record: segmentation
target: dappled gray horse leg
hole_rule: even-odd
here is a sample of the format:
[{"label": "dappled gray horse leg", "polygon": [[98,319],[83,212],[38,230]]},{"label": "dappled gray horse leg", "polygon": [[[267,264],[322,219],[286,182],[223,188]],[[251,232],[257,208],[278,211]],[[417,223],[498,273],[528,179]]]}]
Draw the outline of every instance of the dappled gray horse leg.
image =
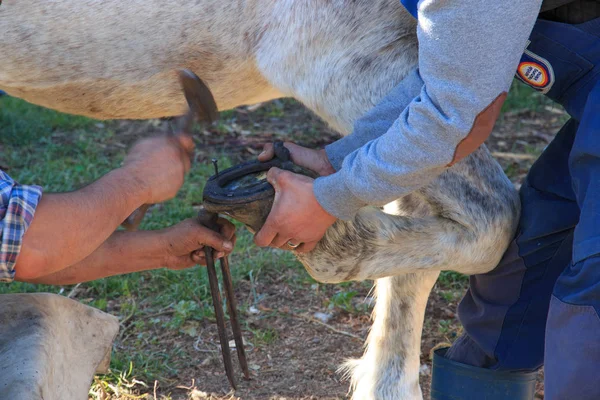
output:
[{"label": "dappled gray horse leg", "polygon": [[520,210],[519,198],[513,186],[484,145],[478,150],[440,175],[433,183],[386,206],[382,210],[372,207],[362,208],[352,221],[339,221],[334,224],[312,252],[296,255],[309,273],[318,281],[333,283],[354,280],[376,280],[376,302],[373,325],[367,341],[367,348],[362,359],[349,363],[355,400],[417,400],[423,398],[418,386],[420,361],[420,340],[427,299],[440,271],[452,270],[465,274],[480,274],[492,270],[498,263],[515,234]]},{"label": "dappled gray horse leg", "polygon": [[46,293],[12,294],[0,295],[0,400],[83,400],[88,398],[88,392],[94,374],[106,372],[109,365],[112,343],[119,329],[119,324],[117,318],[98,310],[62,296]]}]

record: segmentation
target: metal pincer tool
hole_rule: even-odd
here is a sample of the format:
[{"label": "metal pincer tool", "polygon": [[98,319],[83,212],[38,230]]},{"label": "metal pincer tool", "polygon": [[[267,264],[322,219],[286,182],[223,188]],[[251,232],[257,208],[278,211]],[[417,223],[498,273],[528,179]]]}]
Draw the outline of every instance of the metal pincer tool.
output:
[{"label": "metal pincer tool", "polygon": [[[236,390],[236,385],[234,375],[228,338],[225,329],[225,322],[217,275],[213,257],[214,249],[205,247],[206,266],[219,334],[222,355],[225,366],[226,373],[231,386]],[[249,371],[245,353],[242,332],[238,320],[236,302],[228,259],[226,255],[220,260],[220,264],[223,280],[224,289],[227,301],[230,320],[235,342],[235,345],[240,365],[244,374],[245,379],[250,379]],[[203,208],[198,212],[198,219],[201,224],[211,229],[218,231],[219,227],[217,223],[218,218],[218,214],[210,212]]]},{"label": "metal pincer tool", "polygon": [[[188,70],[180,70],[179,77],[184,93],[190,109],[182,119],[178,132],[190,132],[193,124],[196,119],[202,120],[211,123],[218,119],[218,111],[216,103],[209,89],[197,75]],[[209,282],[217,323],[223,359],[227,376],[232,387],[236,389],[234,374],[226,328],[225,319],[214,259],[214,249],[205,246],[204,250],[206,259]],[[240,365],[246,379],[250,379],[249,371],[245,353],[242,332],[238,321],[236,303],[228,257],[223,257],[220,261],[224,287],[236,348]],[[202,208],[198,214],[198,222],[208,228],[219,232],[221,227],[217,224],[218,214]],[[136,230],[150,205],[143,205],[124,222],[123,226],[129,230]],[[215,162],[215,169],[218,175],[217,167]],[[170,133],[173,137],[177,133]]]}]

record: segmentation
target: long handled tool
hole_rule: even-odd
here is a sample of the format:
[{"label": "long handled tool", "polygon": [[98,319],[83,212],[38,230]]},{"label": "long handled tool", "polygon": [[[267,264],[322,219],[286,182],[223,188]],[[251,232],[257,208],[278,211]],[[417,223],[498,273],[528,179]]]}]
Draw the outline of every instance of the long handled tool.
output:
[{"label": "long handled tool", "polygon": [[[189,106],[189,110],[182,119],[178,132],[190,132],[196,118],[213,123],[218,117],[218,110],[214,99],[209,89],[199,77],[189,70],[180,70],[179,79]],[[209,282],[217,323],[223,359],[227,376],[232,388],[236,388],[229,344],[226,331],[225,320],[222,303],[214,261],[214,248],[204,247]],[[249,371],[245,353],[242,332],[238,321],[236,303],[228,258],[224,256],[220,261],[226,298],[239,361],[245,378],[250,379]],[[217,222],[218,214],[201,209],[198,215],[198,222],[208,228],[220,232],[220,227]],[[122,225],[128,230],[136,230],[150,205],[143,205],[136,210]],[[176,133],[169,133],[174,137]]]},{"label": "long handled tool", "polygon": [[[214,248],[204,247],[207,271],[219,334],[222,355],[225,366],[226,373],[231,386],[236,390],[236,386],[230,352],[229,343],[225,329],[225,322],[217,275],[214,263]],[[223,257],[220,261],[225,293],[226,295],[231,324],[237,351],[239,363],[246,379],[250,379],[241,329],[237,317],[236,303],[228,260],[228,257]],[[219,225],[217,224],[218,214],[209,212],[202,208],[198,214],[198,221],[207,228],[217,231],[219,231]]]}]

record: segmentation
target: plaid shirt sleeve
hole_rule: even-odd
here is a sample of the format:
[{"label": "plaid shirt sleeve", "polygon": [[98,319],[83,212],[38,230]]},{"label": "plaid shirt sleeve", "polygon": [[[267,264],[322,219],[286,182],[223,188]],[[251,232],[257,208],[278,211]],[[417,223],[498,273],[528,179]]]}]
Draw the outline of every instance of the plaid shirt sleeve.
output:
[{"label": "plaid shirt sleeve", "polygon": [[0,169],[0,282],[13,282],[15,273],[14,267],[21,248],[23,236],[30,225],[42,194],[42,188],[38,186],[34,186],[20,185],[4,172]]}]

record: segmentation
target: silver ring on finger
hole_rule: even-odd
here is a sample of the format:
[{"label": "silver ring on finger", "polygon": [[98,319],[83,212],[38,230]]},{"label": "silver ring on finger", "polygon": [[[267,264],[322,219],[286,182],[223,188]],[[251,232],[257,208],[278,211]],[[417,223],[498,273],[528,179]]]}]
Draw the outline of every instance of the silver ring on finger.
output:
[{"label": "silver ring on finger", "polygon": [[290,241],[288,241],[287,244],[289,247],[294,249],[298,247],[301,244],[299,243],[300,244],[295,244]]}]

